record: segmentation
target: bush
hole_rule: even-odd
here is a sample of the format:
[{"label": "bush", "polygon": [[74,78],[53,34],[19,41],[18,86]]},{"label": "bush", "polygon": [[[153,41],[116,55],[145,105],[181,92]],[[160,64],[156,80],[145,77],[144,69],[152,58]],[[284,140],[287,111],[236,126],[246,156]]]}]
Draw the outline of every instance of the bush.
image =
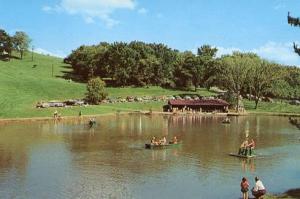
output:
[{"label": "bush", "polygon": [[97,104],[106,98],[108,94],[106,93],[105,88],[105,82],[103,81],[98,77],[96,78],[90,79],[87,84],[87,89],[86,98],[89,103],[93,104]]}]

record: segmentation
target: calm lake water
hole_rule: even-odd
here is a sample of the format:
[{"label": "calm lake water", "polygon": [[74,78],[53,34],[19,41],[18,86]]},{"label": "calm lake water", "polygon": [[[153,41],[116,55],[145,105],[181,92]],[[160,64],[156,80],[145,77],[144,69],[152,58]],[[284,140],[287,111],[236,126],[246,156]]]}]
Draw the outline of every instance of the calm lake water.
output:
[{"label": "calm lake water", "polygon": [[[58,199],[73,198],[134,198],[138,199],[167,198],[177,199],[237,198],[241,196],[239,184],[242,177],[246,176],[249,180],[252,188],[255,176],[260,176],[268,191],[274,193],[283,192],[288,189],[300,187],[300,131],[289,123],[286,117],[257,116],[231,117],[232,124],[222,124],[223,116],[156,116],[134,115],[116,115],[97,119],[97,125],[91,129],[84,121],[70,122],[57,122],[17,123],[0,126],[0,198]],[[250,129],[250,137],[256,138],[257,152],[260,156],[251,160],[243,160],[227,155],[231,152],[236,152],[245,135],[246,129]],[[176,134],[183,142],[182,147],[159,150],[148,150],[143,148],[145,142],[149,142],[151,136],[172,138]]]}]

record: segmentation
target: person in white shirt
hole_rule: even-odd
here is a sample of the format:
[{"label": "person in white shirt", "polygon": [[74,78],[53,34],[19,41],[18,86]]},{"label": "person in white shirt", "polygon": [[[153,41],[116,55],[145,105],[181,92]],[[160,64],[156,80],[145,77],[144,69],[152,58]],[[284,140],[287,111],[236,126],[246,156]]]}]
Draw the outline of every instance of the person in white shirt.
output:
[{"label": "person in white shirt", "polygon": [[262,196],[266,194],[266,190],[261,180],[257,177],[255,177],[255,185],[252,190],[252,195],[257,199],[262,199]]}]

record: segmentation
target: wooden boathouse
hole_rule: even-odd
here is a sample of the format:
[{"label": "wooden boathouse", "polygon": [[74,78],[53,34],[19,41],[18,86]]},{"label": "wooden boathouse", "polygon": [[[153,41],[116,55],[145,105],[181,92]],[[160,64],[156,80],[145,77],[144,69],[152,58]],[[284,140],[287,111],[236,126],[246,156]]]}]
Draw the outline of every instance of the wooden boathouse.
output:
[{"label": "wooden boathouse", "polygon": [[223,100],[219,99],[209,99],[189,100],[179,100],[174,99],[176,100],[170,100],[168,101],[168,105],[164,106],[164,111],[169,112],[174,112],[178,111],[185,112],[183,111],[203,112],[228,112],[229,103]]}]

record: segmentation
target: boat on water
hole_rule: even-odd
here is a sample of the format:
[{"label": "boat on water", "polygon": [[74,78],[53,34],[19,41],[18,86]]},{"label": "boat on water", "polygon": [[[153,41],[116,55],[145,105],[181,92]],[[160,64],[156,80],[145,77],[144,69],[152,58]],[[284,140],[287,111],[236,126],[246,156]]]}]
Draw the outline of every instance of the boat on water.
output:
[{"label": "boat on water", "polygon": [[175,144],[171,142],[167,143],[169,144],[157,144],[159,145],[147,143],[145,145],[146,150],[147,149],[163,149],[175,147],[181,146],[181,144],[183,143],[179,142]]},{"label": "boat on water", "polygon": [[228,117],[227,117],[221,121],[223,122],[221,123],[226,124],[230,124],[231,122],[230,118]]},{"label": "boat on water", "polygon": [[293,125],[294,125],[298,128],[300,129],[300,120],[299,122],[297,118],[293,118],[289,117],[289,122]]},{"label": "boat on water", "polygon": [[225,124],[230,124],[231,123],[230,120],[223,120],[222,123]]},{"label": "boat on water", "polygon": [[229,153],[230,157],[231,156],[242,158],[253,158],[257,156],[255,154],[249,155],[245,155],[234,153]]}]

